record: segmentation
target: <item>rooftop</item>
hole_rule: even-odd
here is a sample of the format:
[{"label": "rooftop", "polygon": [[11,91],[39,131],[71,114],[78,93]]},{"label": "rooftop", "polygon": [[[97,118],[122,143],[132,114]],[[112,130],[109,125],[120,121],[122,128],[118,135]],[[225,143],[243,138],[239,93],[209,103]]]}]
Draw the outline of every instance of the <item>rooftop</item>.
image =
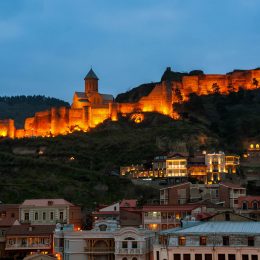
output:
[{"label": "rooftop", "polygon": [[84,80],[89,79],[94,79],[99,80],[97,76],[93,70],[92,68],[91,68],[88,73],[85,77]]},{"label": "rooftop", "polygon": [[73,204],[63,199],[27,199],[29,200],[25,200],[21,205],[22,206],[30,206],[39,207],[56,206],[74,206]]},{"label": "rooftop", "polygon": [[177,234],[175,235],[184,234],[237,234],[255,234],[260,235],[260,222],[233,222],[225,221],[219,222],[215,221],[217,222],[195,222],[191,227],[190,225],[186,226],[184,222],[184,228],[179,228],[164,230],[166,231],[161,231],[161,234],[168,234],[172,235]]}]

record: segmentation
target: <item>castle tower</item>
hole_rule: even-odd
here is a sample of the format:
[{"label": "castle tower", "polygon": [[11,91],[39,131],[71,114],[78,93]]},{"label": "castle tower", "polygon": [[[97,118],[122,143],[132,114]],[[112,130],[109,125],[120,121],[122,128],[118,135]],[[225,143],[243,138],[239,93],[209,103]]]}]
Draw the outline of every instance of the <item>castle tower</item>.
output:
[{"label": "castle tower", "polygon": [[95,73],[92,69],[92,67],[84,79],[85,81],[85,93],[88,94],[98,92],[98,80],[99,80]]}]

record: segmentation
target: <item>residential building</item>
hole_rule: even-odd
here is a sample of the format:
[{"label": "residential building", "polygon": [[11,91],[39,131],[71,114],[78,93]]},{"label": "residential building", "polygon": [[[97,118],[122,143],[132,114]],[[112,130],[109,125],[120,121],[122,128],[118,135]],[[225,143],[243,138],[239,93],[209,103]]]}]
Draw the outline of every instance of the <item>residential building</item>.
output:
[{"label": "residential building", "polygon": [[172,205],[151,205],[143,206],[142,211],[143,226],[147,229],[157,231],[177,227],[181,225],[181,219],[193,219],[195,220],[197,215],[207,210],[203,205],[197,205],[193,204],[191,205],[187,205],[180,205],[176,206]]},{"label": "residential building", "polygon": [[153,172],[153,176],[156,177],[166,177],[166,162],[167,156],[156,156],[153,161],[152,164]]},{"label": "residential building", "polygon": [[53,252],[52,243],[53,233],[56,225],[37,225],[21,224],[17,221],[6,233],[6,244],[5,249],[9,257],[14,256],[24,257],[29,254],[35,253],[50,254]]},{"label": "residential building", "polygon": [[159,241],[154,245],[154,260],[161,260],[163,259],[168,260],[259,260],[260,256],[260,222],[234,222],[227,221],[223,222],[184,222],[181,228],[162,231],[160,233]]},{"label": "residential building", "polygon": [[241,214],[254,219],[258,221],[260,221],[260,196],[242,196],[238,198],[238,203],[237,212]]},{"label": "residential building", "polygon": [[56,228],[54,236],[54,247],[55,253],[59,254],[64,260],[83,260],[87,259],[104,260],[102,259],[111,260],[120,260],[125,259],[138,260],[136,259],[145,260],[152,260],[153,255],[152,252],[152,246],[154,242],[155,234],[151,231],[145,230],[142,228],[127,227],[121,228],[118,226],[116,221],[110,220],[112,221],[102,221],[96,224],[92,231],[76,231],[67,229],[65,224],[64,228],[58,227]]},{"label": "residential building", "polygon": [[19,208],[20,212],[20,223],[29,223],[32,225],[55,225],[56,223],[73,224],[76,228],[80,228],[82,220],[81,211],[80,207],[76,206],[69,202],[63,199],[29,199],[31,200],[26,200],[21,204]]},{"label": "residential building", "polygon": [[187,158],[184,156],[180,154],[174,154],[172,155],[166,159],[166,177],[169,178],[173,178],[175,183],[180,183],[187,179],[188,175],[187,170]]},{"label": "residential building", "polygon": [[209,175],[208,178],[208,182],[214,183],[218,182],[222,179],[221,176],[225,171],[225,154],[222,152],[218,152],[220,153],[216,153],[206,154],[205,157],[205,162],[207,166],[207,171]]},{"label": "residential building", "polygon": [[220,183],[219,186],[219,198],[220,202],[223,202],[223,206],[226,207],[235,209],[238,208],[238,201],[239,197],[246,196],[246,188],[244,188],[237,184],[231,183]]},{"label": "residential building", "polygon": [[226,155],[225,158],[225,172],[229,174],[236,174],[238,170],[238,168],[240,164],[240,156],[234,155]]},{"label": "residential building", "polygon": [[6,233],[14,223],[15,221],[19,219],[19,204],[0,204],[0,259],[4,257],[6,255],[5,250],[6,237]]}]

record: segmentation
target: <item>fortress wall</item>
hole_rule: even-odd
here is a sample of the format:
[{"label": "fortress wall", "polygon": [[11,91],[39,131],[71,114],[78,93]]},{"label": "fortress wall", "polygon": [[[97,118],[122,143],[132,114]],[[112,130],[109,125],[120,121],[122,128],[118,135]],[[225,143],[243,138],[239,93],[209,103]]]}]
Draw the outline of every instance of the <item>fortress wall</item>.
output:
[{"label": "fortress wall", "polygon": [[14,120],[10,119],[3,119],[5,120],[0,120],[0,137],[7,137],[14,138],[15,136],[15,131]]},{"label": "fortress wall", "polygon": [[199,77],[199,80],[200,94],[205,95],[209,93],[213,92],[212,87],[212,86],[215,82],[219,87],[220,89],[220,93],[227,93],[228,78],[226,75],[212,74],[210,75],[203,75]]},{"label": "fortress wall", "polygon": [[118,103],[118,113],[126,114],[133,113],[136,109],[140,109],[138,107],[138,104],[136,103]]},{"label": "fortress wall", "polygon": [[51,132],[53,135],[64,134],[68,131],[69,117],[69,108],[65,107],[62,107],[58,108],[52,108],[51,111]]},{"label": "fortress wall", "polygon": [[15,138],[24,138],[25,136],[25,130],[23,129],[17,129],[15,132]]},{"label": "fortress wall", "polygon": [[93,108],[92,106],[91,113],[91,121],[90,125],[91,127],[95,127],[97,125],[101,123],[105,120],[109,118],[110,118],[110,112],[108,107],[99,107]]},{"label": "fortress wall", "polygon": [[84,129],[85,125],[84,127],[83,120],[83,109],[72,109],[72,107],[69,111],[69,125],[68,123],[69,128],[73,128],[73,127],[77,126],[82,129]]},{"label": "fortress wall", "polygon": [[50,135],[51,131],[51,111],[44,111],[42,112],[37,112],[35,115],[34,119],[35,131],[35,135],[38,136],[46,136]]},{"label": "fortress wall", "polygon": [[185,76],[182,78],[183,92],[186,94],[184,95],[189,95],[191,93],[198,93],[199,91],[199,76],[198,76],[194,75],[196,76]]}]

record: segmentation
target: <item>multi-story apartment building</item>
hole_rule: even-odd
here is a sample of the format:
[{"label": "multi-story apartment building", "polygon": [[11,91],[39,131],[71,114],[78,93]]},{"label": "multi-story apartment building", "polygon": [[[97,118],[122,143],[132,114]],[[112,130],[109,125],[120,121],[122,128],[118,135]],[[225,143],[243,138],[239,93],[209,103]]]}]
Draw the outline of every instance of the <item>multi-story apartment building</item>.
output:
[{"label": "multi-story apartment building", "polygon": [[152,164],[153,173],[154,177],[166,177],[166,162],[167,156],[156,156],[153,161]]},{"label": "multi-story apartment building", "polygon": [[240,164],[240,157],[236,155],[226,155],[225,158],[225,172],[229,174],[236,174],[239,166]]},{"label": "multi-story apartment building", "polygon": [[20,223],[29,223],[32,225],[54,225],[57,223],[74,224],[76,228],[80,228],[82,219],[81,214],[81,210],[79,206],[76,206],[69,202],[63,199],[33,199],[29,200],[25,200],[19,207],[20,213]]},{"label": "multi-story apartment building", "polygon": [[238,198],[238,206],[236,211],[240,214],[241,214],[254,219],[258,221],[260,220],[260,196],[242,196]]},{"label": "multi-story apartment building", "polygon": [[143,226],[147,229],[156,231],[166,229],[177,227],[181,225],[181,220],[187,218],[195,220],[197,215],[207,210],[204,206],[192,204],[193,205],[157,205],[143,206],[142,211],[142,220]]},{"label": "multi-story apartment building", "polygon": [[238,208],[238,201],[239,197],[247,196],[246,195],[246,188],[244,188],[237,184],[231,183],[220,183],[219,186],[219,198],[220,202],[223,202],[223,206],[228,208],[232,208],[234,209]]},{"label": "multi-story apartment building", "polygon": [[174,154],[166,159],[166,177],[169,178],[173,178],[175,181],[175,183],[179,183],[184,181],[188,177],[187,166],[187,158],[184,156],[180,154]]},{"label": "multi-story apartment building", "polygon": [[56,228],[54,236],[54,247],[55,253],[59,254],[64,260],[83,260],[87,259],[104,260],[102,259],[111,260],[128,260],[151,260],[153,256],[152,251],[152,246],[154,242],[155,236],[154,232],[139,228],[129,227],[121,228],[117,225],[117,221],[109,221],[97,222],[93,230],[87,231],[80,231],[80,232],[67,229],[65,225],[62,230],[59,226]]}]

